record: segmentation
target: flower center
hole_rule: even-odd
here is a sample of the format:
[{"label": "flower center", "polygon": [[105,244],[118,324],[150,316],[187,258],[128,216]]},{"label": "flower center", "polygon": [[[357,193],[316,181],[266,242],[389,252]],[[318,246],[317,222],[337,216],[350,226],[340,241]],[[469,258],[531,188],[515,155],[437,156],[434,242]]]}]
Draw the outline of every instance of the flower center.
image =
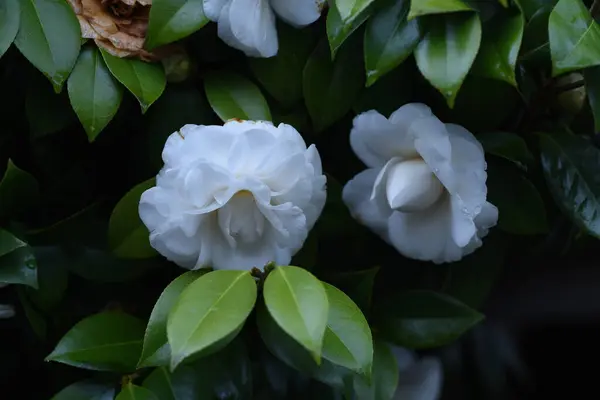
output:
[{"label": "flower center", "polygon": [[421,158],[400,162],[390,167],[386,184],[386,194],[388,203],[392,209],[403,212],[416,212],[424,210],[428,208],[436,202],[444,192],[444,187],[427,164]]},{"label": "flower center", "polygon": [[246,190],[243,190],[236,193],[223,207],[218,210],[218,220],[219,226],[226,239],[233,245],[239,242],[244,243],[253,243],[260,239],[264,230],[265,218],[256,205],[254,197],[252,193]]}]

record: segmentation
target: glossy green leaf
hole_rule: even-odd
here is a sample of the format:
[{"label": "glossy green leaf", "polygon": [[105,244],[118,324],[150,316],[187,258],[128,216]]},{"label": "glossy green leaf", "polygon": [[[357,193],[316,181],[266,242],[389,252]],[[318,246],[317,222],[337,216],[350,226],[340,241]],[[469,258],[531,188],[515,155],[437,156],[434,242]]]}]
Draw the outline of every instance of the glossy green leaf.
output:
[{"label": "glossy green leaf", "polygon": [[4,175],[0,181],[0,217],[15,217],[32,205],[38,200],[39,192],[39,187],[35,178],[27,172],[19,168],[9,159]]},{"label": "glossy green leaf", "polygon": [[559,0],[515,0],[516,5],[521,9],[524,15],[528,20],[531,19],[534,14],[543,8],[553,8]]},{"label": "glossy green leaf", "polygon": [[548,26],[550,49],[552,60],[552,75],[557,76],[564,73],[589,67],[600,65],[600,26],[594,21],[587,8],[581,0],[560,0],[550,14]]},{"label": "glossy green leaf", "polygon": [[382,8],[368,21],[365,33],[364,46],[365,63],[367,79],[366,85],[370,86],[374,83],[383,75],[393,70],[412,54],[421,38],[420,26],[417,20],[406,20],[410,4],[409,0],[394,1],[387,2],[386,7]]},{"label": "glossy green leaf", "polygon": [[435,292],[419,290],[398,293],[386,302],[387,308],[382,310],[377,321],[378,330],[387,338],[400,346],[415,349],[423,349],[439,347],[451,343],[483,319],[483,315],[465,305],[454,298]]},{"label": "glossy green leaf", "polygon": [[370,269],[337,274],[330,276],[328,280],[346,294],[359,306],[363,313],[367,314],[370,310],[372,301],[373,292],[373,288],[376,276],[380,269],[379,267],[370,268]]},{"label": "glossy green leaf", "polygon": [[531,68],[541,68],[550,71],[551,67],[551,61],[549,40],[548,23],[552,7],[544,7],[537,10],[530,18],[525,26],[521,49],[521,54],[518,58]]},{"label": "glossy green leaf", "polygon": [[114,78],[108,69],[99,51],[94,47],[87,47],[82,50],[70,76],[67,85],[68,92],[71,104],[86,132],[91,143],[97,136],[110,122],[118,110],[122,99],[122,87]]},{"label": "glossy green leaf", "polygon": [[347,22],[343,21],[336,7],[329,8],[327,15],[326,26],[327,36],[331,53],[331,58],[334,59],[338,51],[341,47],[352,34],[370,17],[372,9],[369,7],[362,12],[352,20]]},{"label": "glossy green leaf", "polygon": [[143,387],[138,386],[131,383],[128,383],[117,396],[114,400],[161,400],[154,395],[151,391]]},{"label": "glossy green leaf", "polygon": [[54,361],[80,368],[103,371],[126,372],[135,371],[142,347],[145,324],[139,319],[120,312],[103,312],[88,317],[75,324],[61,339],[52,352],[45,360]]},{"label": "glossy green leaf", "polygon": [[106,384],[89,381],[81,381],[72,384],[66,387],[51,398],[51,400],[113,400],[115,396],[115,389],[113,384]]},{"label": "glossy green leaf", "polygon": [[289,335],[309,351],[317,363],[320,363],[324,336],[327,324],[329,306],[327,294],[322,283],[309,272],[301,268],[290,266],[278,266],[267,278],[264,285],[264,297],[266,306],[270,314],[279,326]]},{"label": "glossy green leaf", "polygon": [[370,328],[366,319],[356,304],[343,292],[331,285],[323,282],[328,298],[329,308],[326,331],[323,340],[322,356],[333,363],[344,367],[366,376],[370,376],[373,359],[373,342]]},{"label": "glossy green leaf", "polygon": [[178,400],[175,396],[175,390],[173,386],[171,374],[167,368],[160,367],[154,369],[145,379],[142,386],[149,390],[161,400]]},{"label": "glossy green leaf", "polygon": [[399,381],[399,370],[397,361],[389,345],[380,341],[375,341],[374,346],[374,355],[372,376],[370,384],[363,376],[356,376],[353,383],[354,391],[357,399],[366,400],[393,400]]},{"label": "glossy green leaf", "polygon": [[182,291],[192,282],[207,272],[207,270],[199,270],[184,273],[170,283],[164,290],[155,305],[150,316],[146,330],[143,348],[139,363],[139,367],[157,366],[169,366],[171,355],[167,337],[167,322],[169,313],[177,301]]},{"label": "glossy green leaf", "polygon": [[20,13],[19,0],[5,0],[0,3],[0,58],[3,55],[13,42],[19,29],[20,17]]},{"label": "glossy green leaf", "polygon": [[150,9],[150,15],[146,40],[144,45],[148,49],[153,49],[159,46],[174,42],[188,36],[201,28],[209,22],[204,14],[202,0],[154,0]]},{"label": "glossy green leaf", "polygon": [[408,15],[408,19],[412,19],[418,16],[424,15],[435,14],[449,13],[461,11],[469,11],[473,9],[462,0],[411,0],[411,7]]},{"label": "glossy green leaf", "polygon": [[344,22],[352,21],[356,18],[363,12],[372,4],[374,0],[335,0],[335,8]]},{"label": "glossy green leaf", "polygon": [[585,80],[585,87],[588,100],[593,115],[594,121],[594,129],[596,132],[600,132],[600,66],[596,67],[588,68],[583,71],[583,75]]},{"label": "glossy green leaf", "polygon": [[246,319],[254,307],[257,296],[256,283],[248,271],[224,270],[217,270],[206,274],[196,280],[185,288],[170,313],[167,325],[167,334],[172,353],[171,358],[171,370],[176,367],[185,360],[193,356],[199,357],[217,351],[229,343],[239,332],[243,326]]},{"label": "glossy green leaf", "polygon": [[477,135],[477,138],[481,143],[485,151],[486,152],[495,156],[503,158],[514,163],[520,167],[526,169],[528,164],[531,164],[534,160],[533,156],[529,150],[524,139],[518,135],[513,133],[498,131],[493,132],[488,132]]},{"label": "glossy green leaf", "polygon": [[33,253],[31,249],[26,243],[4,230],[0,229],[0,283],[21,284],[36,288],[38,287],[37,276],[37,264]]},{"label": "glossy green leaf", "polygon": [[108,236],[109,247],[114,255],[120,258],[129,259],[138,259],[149,258],[157,255],[156,251],[151,247],[149,240],[149,234],[148,230],[139,217],[139,204],[142,193],[149,189],[155,185],[155,178],[152,178],[137,185],[133,188],[118,202],[113,211],[109,221]]},{"label": "glossy green leaf", "polygon": [[81,32],[79,23],[70,5],[65,0],[21,0],[20,5],[21,10],[20,21],[20,27],[15,39],[15,44],[22,54],[51,81],[56,91],[59,92],[75,64],[80,50],[81,38]]},{"label": "glossy green leaf", "polygon": [[541,160],[545,177],[551,192],[556,202],[567,214],[574,223],[594,237],[600,238],[600,176],[597,172],[600,168],[600,150],[593,145],[590,141],[582,137],[566,134],[540,134]]},{"label": "glossy green leaf", "polygon": [[481,23],[477,13],[456,13],[438,17],[430,22],[429,30],[417,47],[414,54],[420,71],[426,79],[444,95],[450,108],[452,108],[459,90],[477,55],[481,40]]},{"label": "glossy green leaf", "polygon": [[268,105],[259,88],[253,83],[244,77],[235,73],[225,72],[212,72],[205,75],[204,86],[206,95],[211,106],[215,112],[223,122],[233,119],[250,120],[260,120],[271,121],[271,114]]},{"label": "glossy green leaf", "polygon": [[112,55],[101,49],[101,53],[106,64],[112,75],[132,93],[137,99],[140,104],[143,114],[161,96],[166,86],[166,78],[163,68],[160,64],[144,62],[136,59],[120,58]]},{"label": "glossy green leaf", "polygon": [[544,203],[536,187],[512,165],[503,165],[496,163],[488,163],[488,175],[487,182],[488,192],[487,199],[498,208],[499,217],[497,226],[508,233],[520,235],[533,235],[547,233],[548,225]]},{"label": "glossy green leaf", "polygon": [[518,57],[523,37],[525,22],[524,17],[520,13],[510,16],[500,15],[484,25],[483,32],[483,37],[480,50],[473,66],[473,72],[484,77],[501,80],[506,82],[513,86],[517,87],[515,72]]},{"label": "glossy green leaf", "polygon": [[333,62],[330,57],[326,42],[322,41],[311,54],[304,69],[304,83],[303,88],[306,106],[316,132],[321,132],[336,122],[348,112],[358,97],[364,85],[364,77],[361,56],[349,43],[341,49]]}]

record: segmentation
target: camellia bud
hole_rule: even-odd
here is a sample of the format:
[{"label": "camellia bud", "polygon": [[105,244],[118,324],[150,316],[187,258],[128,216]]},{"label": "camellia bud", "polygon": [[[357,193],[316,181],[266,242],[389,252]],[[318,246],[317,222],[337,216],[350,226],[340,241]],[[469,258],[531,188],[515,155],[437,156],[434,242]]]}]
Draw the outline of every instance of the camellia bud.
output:
[{"label": "camellia bud", "polygon": [[193,63],[185,50],[174,52],[174,53],[166,57],[161,60],[166,74],[167,81],[173,83],[179,83],[184,81],[191,75]]},{"label": "camellia bud", "polygon": [[[582,86],[564,91],[557,96],[557,103],[561,110],[567,114],[573,116],[579,113],[583,107],[587,96],[586,88],[583,84]],[[562,86],[569,85],[583,80],[583,77],[581,73],[576,72],[565,75],[559,78],[556,83],[556,87],[559,88]]]}]

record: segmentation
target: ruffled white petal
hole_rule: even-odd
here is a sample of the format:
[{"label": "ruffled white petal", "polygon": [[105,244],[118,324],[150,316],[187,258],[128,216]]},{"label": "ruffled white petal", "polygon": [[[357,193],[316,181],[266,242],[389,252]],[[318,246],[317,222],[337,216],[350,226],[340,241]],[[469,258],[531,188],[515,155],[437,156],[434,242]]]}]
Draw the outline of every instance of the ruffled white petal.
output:
[{"label": "ruffled white petal", "polygon": [[310,24],[316,21],[320,17],[325,1],[323,0],[269,0],[273,9],[282,20],[295,27],[302,27]]},{"label": "ruffled white petal", "polygon": [[204,13],[207,18],[212,21],[217,21],[220,15],[223,8],[229,0],[203,0],[203,7]]}]

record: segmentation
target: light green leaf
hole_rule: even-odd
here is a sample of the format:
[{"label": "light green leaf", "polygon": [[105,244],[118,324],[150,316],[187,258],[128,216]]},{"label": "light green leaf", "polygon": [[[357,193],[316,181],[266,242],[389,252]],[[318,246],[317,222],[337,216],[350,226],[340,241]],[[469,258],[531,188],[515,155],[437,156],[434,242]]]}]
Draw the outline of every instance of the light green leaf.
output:
[{"label": "light green leaf", "polygon": [[399,370],[397,361],[391,350],[390,346],[380,341],[375,341],[374,346],[373,370],[370,385],[366,378],[359,375],[355,376],[353,384],[354,391],[357,399],[364,400],[393,400],[399,381]]},{"label": "light green leaf", "polygon": [[550,14],[548,26],[550,49],[552,60],[552,75],[557,76],[572,71],[594,66],[600,65],[600,26],[594,21],[587,8],[581,0],[560,0]]},{"label": "light green leaf", "polygon": [[97,136],[110,122],[118,110],[122,99],[122,87],[112,76],[98,50],[94,47],[87,47],[82,50],[70,76],[67,85],[68,92],[71,104],[86,132],[91,143]]},{"label": "light green leaf", "polygon": [[204,84],[205,90],[209,103],[215,112],[223,122],[233,119],[250,120],[258,120],[271,121],[271,114],[267,103],[260,90],[255,84],[243,77],[237,74],[228,72],[212,72],[205,75]]},{"label": "light green leaf", "polygon": [[480,46],[481,36],[481,23],[477,13],[456,13],[440,16],[432,21],[428,31],[415,50],[415,57],[419,69],[425,78],[444,95],[450,108],[452,108],[459,90],[476,57]]},{"label": "light green leaf", "polygon": [[39,194],[39,186],[35,178],[27,172],[19,168],[9,159],[4,175],[0,181],[0,217],[17,217],[30,206],[34,204],[38,200]]},{"label": "light green leaf", "polygon": [[137,185],[133,188],[118,202],[113,211],[110,218],[108,232],[108,240],[109,246],[113,254],[119,258],[132,259],[136,259],[149,258],[157,255],[156,251],[151,247],[149,240],[149,234],[148,230],[139,217],[139,203],[142,193],[149,189],[155,185],[155,178],[152,178]]},{"label": "light green leaf", "polygon": [[168,366],[171,358],[171,353],[167,337],[167,322],[169,313],[177,301],[181,293],[188,285],[201,276],[208,272],[208,270],[199,270],[184,273],[170,283],[164,290],[157,301],[150,316],[146,330],[142,353],[138,365],[139,367],[158,366]]},{"label": "light green leaf", "polygon": [[480,76],[507,82],[513,86],[517,87],[515,72],[517,60],[523,37],[525,22],[523,15],[519,13],[508,17],[501,15],[494,18],[484,26],[483,33],[483,38],[480,50],[473,66],[473,72]]},{"label": "light green leaf", "polygon": [[104,50],[100,49],[101,53],[106,64],[113,76],[131,92],[136,97],[140,104],[143,114],[161,96],[166,86],[166,79],[162,64],[142,62],[141,60],[121,58],[111,55]]},{"label": "light green leaf", "polygon": [[540,134],[541,160],[544,174],[551,192],[556,202],[566,213],[575,224],[596,238],[600,238],[600,176],[598,172],[600,168],[600,150],[593,145],[590,141],[582,137],[566,134]]},{"label": "light green leaf", "polygon": [[20,13],[19,0],[5,0],[0,3],[0,56],[1,58],[13,42],[19,29],[20,17]]},{"label": "light green leaf", "polygon": [[0,283],[21,284],[36,288],[38,287],[37,276],[37,264],[31,248],[25,243],[5,230],[0,229]]},{"label": "light green leaf", "polygon": [[143,387],[137,386],[131,383],[128,383],[117,396],[114,400],[159,400],[151,391]]},{"label": "light green leaf", "polygon": [[439,293],[423,290],[401,292],[386,301],[387,308],[382,310],[378,317],[377,327],[383,335],[400,346],[415,349],[424,349],[440,347],[451,343],[483,319],[483,315],[453,298]]},{"label": "light green leaf", "polygon": [[172,353],[171,358],[171,371],[185,360],[193,356],[198,357],[214,353],[225,346],[234,339],[241,329],[246,319],[254,307],[257,296],[256,283],[248,271],[224,270],[217,270],[206,274],[196,280],[185,288],[169,315],[167,326],[167,334]]},{"label": "light green leaf", "polygon": [[436,14],[449,13],[463,11],[472,11],[471,7],[461,0],[411,0],[411,5],[408,17],[409,20],[422,15]]},{"label": "light green leaf", "polygon": [[264,294],[265,304],[270,314],[278,325],[289,335],[309,351],[316,362],[320,364],[324,336],[327,324],[329,306],[327,294],[322,283],[309,272],[301,268],[291,266],[279,267],[274,269],[267,278],[264,285]]},{"label": "light green leaf", "polygon": [[161,400],[178,400],[175,396],[175,390],[173,387],[172,378],[170,373],[167,368],[160,367],[155,369],[147,376],[143,382],[143,386],[154,394]]},{"label": "light green leaf", "polygon": [[203,0],[154,0],[150,9],[150,15],[147,34],[145,43],[145,47],[150,50],[162,45],[177,41],[188,36],[201,28],[209,22],[203,12]]},{"label": "light green leaf", "polygon": [[339,365],[369,377],[371,373],[373,358],[373,342],[370,328],[366,319],[356,304],[343,292],[331,285],[323,282],[328,298],[329,308],[326,331],[323,340],[322,356],[334,364]]},{"label": "light green leaf", "polygon": [[81,32],[79,23],[70,5],[64,0],[20,0],[20,6],[21,10],[20,27],[15,39],[15,44],[22,54],[51,81],[56,92],[60,91],[75,64],[80,50],[81,40]]},{"label": "light green leaf", "polygon": [[51,354],[47,356],[46,361],[54,361],[80,368],[103,371],[126,372],[134,372],[141,351],[145,325],[143,321],[129,315],[119,312],[103,312],[83,319],[70,329],[61,339]]},{"label": "light green leaf", "polygon": [[600,129],[600,66],[598,67],[587,68],[583,71],[583,75],[585,80],[585,88],[587,96],[591,109],[594,119],[594,130],[599,133]]},{"label": "light green leaf", "polygon": [[366,9],[352,20],[345,23],[341,18],[337,9],[338,8],[333,7],[329,9],[327,16],[326,25],[327,36],[331,53],[331,58],[334,59],[338,51],[345,42],[352,34],[355,31],[368,19],[373,9],[370,7]]},{"label": "light green leaf", "polygon": [[335,8],[344,22],[349,22],[353,20],[359,16],[363,12],[375,1],[373,0],[335,0]]},{"label": "light green leaf", "polygon": [[50,399],[53,400],[113,400],[115,395],[114,384],[99,383],[91,381],[80,381],[66,387]]},{"label": "light green leaf", "polygon": [[485,151],[486,152],[495,156],[503,158],[514,163],[521,168],[526,169],[528,164],[531,164],[534,160],[533,156],[529,150],[524,139],[518,135],[513,133],[498,131],[493,132],[488,132],[477,135],[477,139],[480,141]]},{"label": "light green leaf", "polygon": [[364,46],[365,63],[367,79],[366,85],[370,86],[382,76],[395,68],[411,55],[421,38],[420,26],[417,20],[408,21],[407,16],[410,4],[409,0],[402,0],[398,1],[392,0],[374,16],[368,21],[365,33]]}]

